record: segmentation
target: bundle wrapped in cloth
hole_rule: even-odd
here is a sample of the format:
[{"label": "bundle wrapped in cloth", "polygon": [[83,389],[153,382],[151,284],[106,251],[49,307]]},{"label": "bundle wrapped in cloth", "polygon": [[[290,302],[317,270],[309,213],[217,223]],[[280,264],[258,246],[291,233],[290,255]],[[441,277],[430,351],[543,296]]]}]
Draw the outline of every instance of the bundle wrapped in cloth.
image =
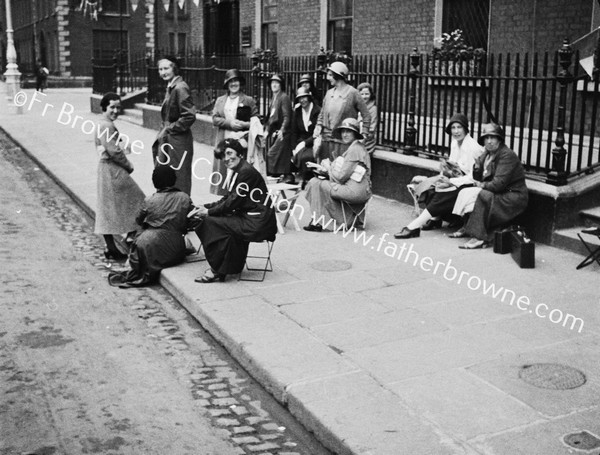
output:
[{"label": "bundle wrapped in cloth", "polygon": [[447,177],[450,178],[460,177],[465,175],[465,173],[456,162],[444,159],[441,159],[441,174]]}]

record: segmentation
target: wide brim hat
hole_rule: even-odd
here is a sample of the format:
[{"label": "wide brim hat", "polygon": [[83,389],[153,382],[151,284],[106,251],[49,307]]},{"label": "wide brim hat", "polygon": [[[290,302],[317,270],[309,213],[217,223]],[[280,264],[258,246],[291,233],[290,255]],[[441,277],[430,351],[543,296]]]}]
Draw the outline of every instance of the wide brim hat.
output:
[{"label": "wide brim hat", "polygon": [[225,74],[224,84],[224,88],[227,89],[228,87],[229,82],[230,82],[235,79],[239,80],[241,85],[245,85],[245,79],[242,75],[239,70],[235,69],[229,69]]},{"label": "wide brim hat", "polygon": [[459,124],[464,128],[467,133],[469,132],[469,123],[467,117],[463,114],[457,113],[452,116],[447,125],[445,129],[446,134],[450,134],[452,133],[451,128],[454,123],[458,123]]},{"label": "wide brim hat", "polygon": [[327,67],[327,71],[330,71],[341,77],[345,80],[347,79],[349,71],[348,67],[343,63],[338,61],[336,61],[331,64],[331,65]]},{"label": "wide brim hat", "polygon": [[305,97],[310,97],[308,98],[312,99],[312,94],[309,89],[303,87],[299,87],[296,92],[295,99],[296,103],[300,98]]},{"label": "wide brim hat", "polygon": [[360,125],[357,119],[351,118],[346,118],[341,124],[341,125],[335,128],[332,133],[332,137],[336,139],[341,139],[341,134],[343,129],[351,130],[355,132],[358,139],[363,139],[363,136],[360,131]]},{"label": "wide brim hat", "polygon": [[503,142],[505,137],[503,129],[499,125],[492,123],[482,125],[482,131],[480,136],[478,140],[478,143],[483,146],[485,138],[489,136],[494,136],[499,138],[499,140]]}]

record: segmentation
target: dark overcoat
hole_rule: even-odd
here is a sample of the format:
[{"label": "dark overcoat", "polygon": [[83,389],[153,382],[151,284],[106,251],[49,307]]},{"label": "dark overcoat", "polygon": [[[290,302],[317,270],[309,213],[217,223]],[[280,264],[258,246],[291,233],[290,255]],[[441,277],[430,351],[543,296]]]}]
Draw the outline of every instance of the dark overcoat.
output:
[{"label": "dark overcoat", "polygon": [[305,165],[311,161],[316,161],[313,151],[313,145],[314,141],[313,134],[321,108],[313,102],[312,109],[309,118],[309,123],[308,128],[305,127],[302,114],[302,106],[298,105],[294,110],[292,117],[291,131],[292,135],[291,140],[291,149],[293,150],[300,142],[304,141],[305,147],[296,154],[293,158],[293,162],[296,167],[302,174],[305,181],[310,180],[313,175],[312,170]]},{"label": "dark overcoat", "polygon": [[217,202],[205,205],[208,210],[208,215],[196,231],[202,243],[208,262],[213,270],[221,274],[233,274],[242,272],[247,256],[249,242],[260,242],[264,240],[274,241],[277,230],[276,217],[263,176],[251,165],[246,161],[242,159],[234,169],[233,185],[227,195]]},{"label": "dark overcoat", "polygon": [[494,228],[510,222],[527,208],[528,200],[528,191],[525,181],[525,172],[522,164],[516,154],[504,144],[501,144],[486,167],[485,161],[490,152],[486,151],[475,161],[473,172],[473,179],[483,182],[482,189],[477,198],[473,211],[465,228],[468,234],[479,239],[489,241],[493,239]]},{"label": "dark overcoat", "polygon": [[167,88],[166,96],[161,108],[162,126],[152,147],[155,166],[164,165],[169,165],[175,170],[177,178],[175,186],[182,191],[189,195],[191,190],[193,151],[193,137],[190,128],[196,119],[196,112],[189,87],[180,76],[176,76],[171,87]]},{"label": "dark overcoat", "polygon": [[[230,120],[226,119],[224,109],[228,94],[226,94],[216,99],[212,114],[213,125],[215,127],[215,135],[213,143],[215,147],[221,141],[225,138],[225,131],[232,131]],[[238,97],[238,113],[247,108],[250,112],[250,117],[259,115],[257,106],[255,100],[244,93],[240,93]],[[225,181],[227,169],[223,160],[214,159],[213,164],[213,173],[217,173],[221,175],[221,182]],[[223,196],[228,192],[221,183],[220,185],[217,179],[210,179],[218,184],[211,184],[210,193]],[[240,137],[248,130],[238,131]]]},{"label": "dark overcoat", "polygon": [[291,152],[291,131],[292,109],[290,98],[286,93],[282,91],[273,99],[270,108],[270,114],[265,126],[266,131],[269,136],[278,131],[282,131],[283,135],[282,139],[277,139],[268,150],[267,155],[267,169],[268,173],[273,175],[286,174],[290,172]]}]

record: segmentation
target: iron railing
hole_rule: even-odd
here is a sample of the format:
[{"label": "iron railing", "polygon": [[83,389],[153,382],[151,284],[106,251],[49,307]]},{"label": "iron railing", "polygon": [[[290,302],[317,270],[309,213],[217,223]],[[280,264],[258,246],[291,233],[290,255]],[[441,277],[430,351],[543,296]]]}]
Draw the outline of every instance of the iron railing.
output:
[{"label": "iron railing", "polygon": [[[593,80],[577,65],[572,69],[573,53],[566,42],[556,53],[490,55],[485,58],[457,62],[441,61],[428,54],[355,56],[348,61],[350,69],[349,82],[355,86],[364,81],[374,85],[379,113],[379,124],[376,136],[378,147],[409,154],[416,154],[434,159],[449,154],[450,137],[443,131],[447,121],[454,112],[464,112],[471,121],[471,134],[477,139],[483,123],[494,121],[505,127],[507,144],[518,154],[530,176],[556,184],[565,184],[569,178],[592,172],[600,165],[600,128],[598,124],[599,82]],[[225,92],[221,84],[228,68],[238,68],[246,79],[245,92],[257,100],[261,116],[267,117],[270,94],[267,77],[275,70],[283,74],[289,95],[292,99],[301,74],[310,73],[315,81],[318,101],[328,89],[324,71],[328,62],[320,55],[277,58],[265,60],[240,56],[208,57],[191,54],[182,59],[182,76],[190,86],[196,106],[200,112],[210,113],[216,98]],[[164,97],[164,82],[159,79],[156,66],[148,62],[147,67],[148,102],[160,105]],[[579,62],[579,55],[575,54],[575,62]]]}]

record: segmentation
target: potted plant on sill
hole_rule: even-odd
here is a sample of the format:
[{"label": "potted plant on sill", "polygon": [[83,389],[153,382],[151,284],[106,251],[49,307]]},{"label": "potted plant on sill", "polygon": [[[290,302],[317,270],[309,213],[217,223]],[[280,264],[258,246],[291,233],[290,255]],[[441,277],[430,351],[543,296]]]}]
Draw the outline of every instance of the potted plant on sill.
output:
[{"label": "potted plant on sill", "polygon": [[454,76],[475,76],[479,75],[482,69],[482,63],[486,55],[486,51],[482,48],[475,48],[466,44],[462,29],[457,29],[450,33],[445,33],[439,38],[434,39],[437,44],[433,49],[431,53],[434,74]]}]

